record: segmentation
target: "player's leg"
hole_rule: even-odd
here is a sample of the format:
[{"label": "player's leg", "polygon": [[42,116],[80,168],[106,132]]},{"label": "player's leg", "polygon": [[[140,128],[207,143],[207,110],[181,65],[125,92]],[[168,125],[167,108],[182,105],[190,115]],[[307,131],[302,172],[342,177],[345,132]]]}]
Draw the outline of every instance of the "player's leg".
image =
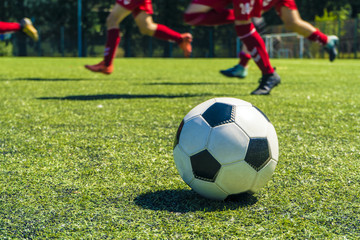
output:
[{"label": "player's leg", "polygon": [[234,13],[233,9],[227,9],[226,6],[232,1],[226,0],[193,0],[189,5],[185,11],[184,16],[184,20],[187,24],[195,26],[211,26],[229,24],[234,22]]},{"label": "player's leg", "polygon": [[235,20],[235,28],[238,36],[245,45],[249,51],[253,59],[263,74],[262,75],[259,87],[250,94],[257,95],[265,95],[269,94],[272,89],[280,83],[280,79],[279,75],[275,71],[275,70],[271,65],[264,41],[256,30],[251,20],[244,21],[240,20]]},{"label": "player's leg", "polygon": [[13,32],[22,31],[31,38],[35,41],[39,40],[38,39],[38,33],[34,26],[33,27],[32,21],[28,18],[24,18],[22,19],[21,19],[20,23],[14,22],[0,22],[0,33]]},{"label": "player's leg", "polygon": [[[220,73],[228,77],[233,77],[244,78],[247,76],[248,72],[248,66],[247,68],[248,63],[251,58],[251,56],[245,45],[243,43],[241,52],[239,54],[239,63],[233,67],[230,68],[225,70],[220,70]],[[257,32],[261,35],[267,32],[267,26],[265,21],[263,17],[253,17],[252,20]]]},{"label": "player's leg", "polygon": [[0,22],[0,34],[5,33],[12,32],[16,32],[21,30],[21,26],[20,23],[14,22]]},{"label": "player's leg", "polygon": [[252,57],[264,75],[273,73],[274,71],[270,63],[268,54],[266,50],[265,44],[264,42],[256,30],[253,24],[250,20],[248,21],[241,21],[235,20],[235,28],[238,36],[245,45],[249,51]]},{"label": "player's leg", "polygon": [[84,65],[87,69],[94,72],[98,72],[106,74],[111,74],[113,71],[113,60],[115,56],[116,51],[120,42],[120,34],[119,23],[127,16],[132,12],[118,4],[115,5],[111,12],[107,18],[106,22],[107,30],[107,39],[105,47],[104,55],[104,59],[100,63],[93,65]]},{"label": "player's leg", "polygon": [[135,21],[139,29],[142,34],[154,37],[163,40],[176,42],[179,46],[184,52],[185,57],[190,57],[192,50],[191,41],[192,43],[192,35],[189,33],[180,33],[175,31],[164,25],[160,24],[154,23],[152,16],[148,14],[144,11],[140,11],[135,17]]},{"label": "player's leg", "polygon": [[338,37],[334,36],[328,36],[323,33],[318,29],[316,29],[313,25],[301,19],[299,12],[295,9],[291,9],[287,7],[283,6],[281,9],[281,18],[284,23],[286,29],[292,31],[296,32],[301,35],[309,39],[309,40],[317,42],[324,46],[325,50],[329,53],[329,58],[331,62],[337,57],[337,51],[336,47],[338,39]]}]

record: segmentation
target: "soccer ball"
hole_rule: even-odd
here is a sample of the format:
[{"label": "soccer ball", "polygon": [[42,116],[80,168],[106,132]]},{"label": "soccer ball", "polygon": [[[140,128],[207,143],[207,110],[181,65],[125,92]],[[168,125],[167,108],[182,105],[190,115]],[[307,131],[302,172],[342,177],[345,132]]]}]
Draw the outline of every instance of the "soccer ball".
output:
[{"label": "soccer ball", "polygon": [[265,114],[248,102],[233,98],[214,98],[200,104],[194,108],[185,116],[178,129],[176,136],[173,153],[176,166],[182,178],[194,191],[207,198],[218,200],[223,200],[229,196],[247,192],[254,193],[264,186],[270,179],[276,167],[279,153],[278,148],[278,141],[275,129]]}]

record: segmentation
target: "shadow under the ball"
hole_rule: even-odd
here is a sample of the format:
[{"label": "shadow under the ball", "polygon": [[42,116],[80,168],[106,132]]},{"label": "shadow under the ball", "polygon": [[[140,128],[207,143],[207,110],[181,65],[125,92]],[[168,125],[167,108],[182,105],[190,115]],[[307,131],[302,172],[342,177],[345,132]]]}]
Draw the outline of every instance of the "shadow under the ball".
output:
[{"label": "shadow under the ball", "polygon": [[134,202],[139,206],[147,209],[156,210],[163,210],[171,212],[177,212],[182,213],[200,211],[205,211],[209,212],[213,211],[232,210],[252,205],[257,202],[257,198],[249,193],[240,194],[228,197],[225,201],[219,201],[207,199],[201,196],[195,192],[191,190],[160,190],[162,191],[150,192],[142,194],[135,198]]}]

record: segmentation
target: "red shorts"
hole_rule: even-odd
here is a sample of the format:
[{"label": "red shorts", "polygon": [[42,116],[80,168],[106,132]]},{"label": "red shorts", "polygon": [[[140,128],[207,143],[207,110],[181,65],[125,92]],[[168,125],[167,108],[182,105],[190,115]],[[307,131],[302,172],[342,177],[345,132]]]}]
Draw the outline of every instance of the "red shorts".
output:
[{"label": "red shorts", "polygon": [[235,20],[239,20],[244,21],[249,20],[253,17],[261,17],[262,9],[262,0],[233,0],[233,4],[235,16]]},{"label": "red shorts", "polygon": [[274,7],[278,15],[281,15],[281,7],[286,7],[292,10],[297,10],[297,6],[295,2],[295,0],[263,0],[263,11],[268,11],[273,7]]},{"label": "red shorts", "polygon": [[208,6],[216,10],[219,10],[226,9],[228,5],[232,3],[232,0],[192,0],[191,3],[192,4],[198,4]]},{"label": "red shorts", "polygon": [[147,14],[152,15],[153,13],[152,1],[150,0],[116,0],[116,3],[127,9],[131,11],[135,18],[141,11],[143,11],[147,13]]}]

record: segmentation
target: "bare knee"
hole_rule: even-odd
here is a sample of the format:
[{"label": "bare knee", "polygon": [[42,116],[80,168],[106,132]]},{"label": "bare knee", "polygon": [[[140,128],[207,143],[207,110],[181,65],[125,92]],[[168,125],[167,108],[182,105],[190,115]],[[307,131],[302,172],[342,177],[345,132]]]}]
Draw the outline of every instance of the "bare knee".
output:
[{"label": "bare knee", "polygon": [[113,28],[118,27],[119,23],[118,24],[118,20],[113,14],[109,14],[109,15],[106,20],[106,25],[108,29],[109,29]]},{"label": "bare knee", "polygon": [[146,26],[141,26],[143,27],[139,27],[139,30],[142,35],[151,35],[150,32],[151,34],[150,28],[149,28]]},{"label": "bare knee", "polygon": [[153,22],[152,16],[145,13],[146,12],[141,12],[135,19],[135,21],[139,29],[140,33],[144,35],[153,36],[157,28],[157,24]]},{"label": "bare knee", "polygon": [[142,24],[140,24],[138,25],[140,33],[143,35],[153,36],[154,32],[156,31],[157,25],[158,24],[146,22]]},{"label": "bare knee", "polygon": [[302,19],[299,14],[298,10],[292,10],[286,7],[282,7],[281,10],[281,18],[284,24],[284,26],[287,30],[296,32],[303,24],[304,21]]}]

